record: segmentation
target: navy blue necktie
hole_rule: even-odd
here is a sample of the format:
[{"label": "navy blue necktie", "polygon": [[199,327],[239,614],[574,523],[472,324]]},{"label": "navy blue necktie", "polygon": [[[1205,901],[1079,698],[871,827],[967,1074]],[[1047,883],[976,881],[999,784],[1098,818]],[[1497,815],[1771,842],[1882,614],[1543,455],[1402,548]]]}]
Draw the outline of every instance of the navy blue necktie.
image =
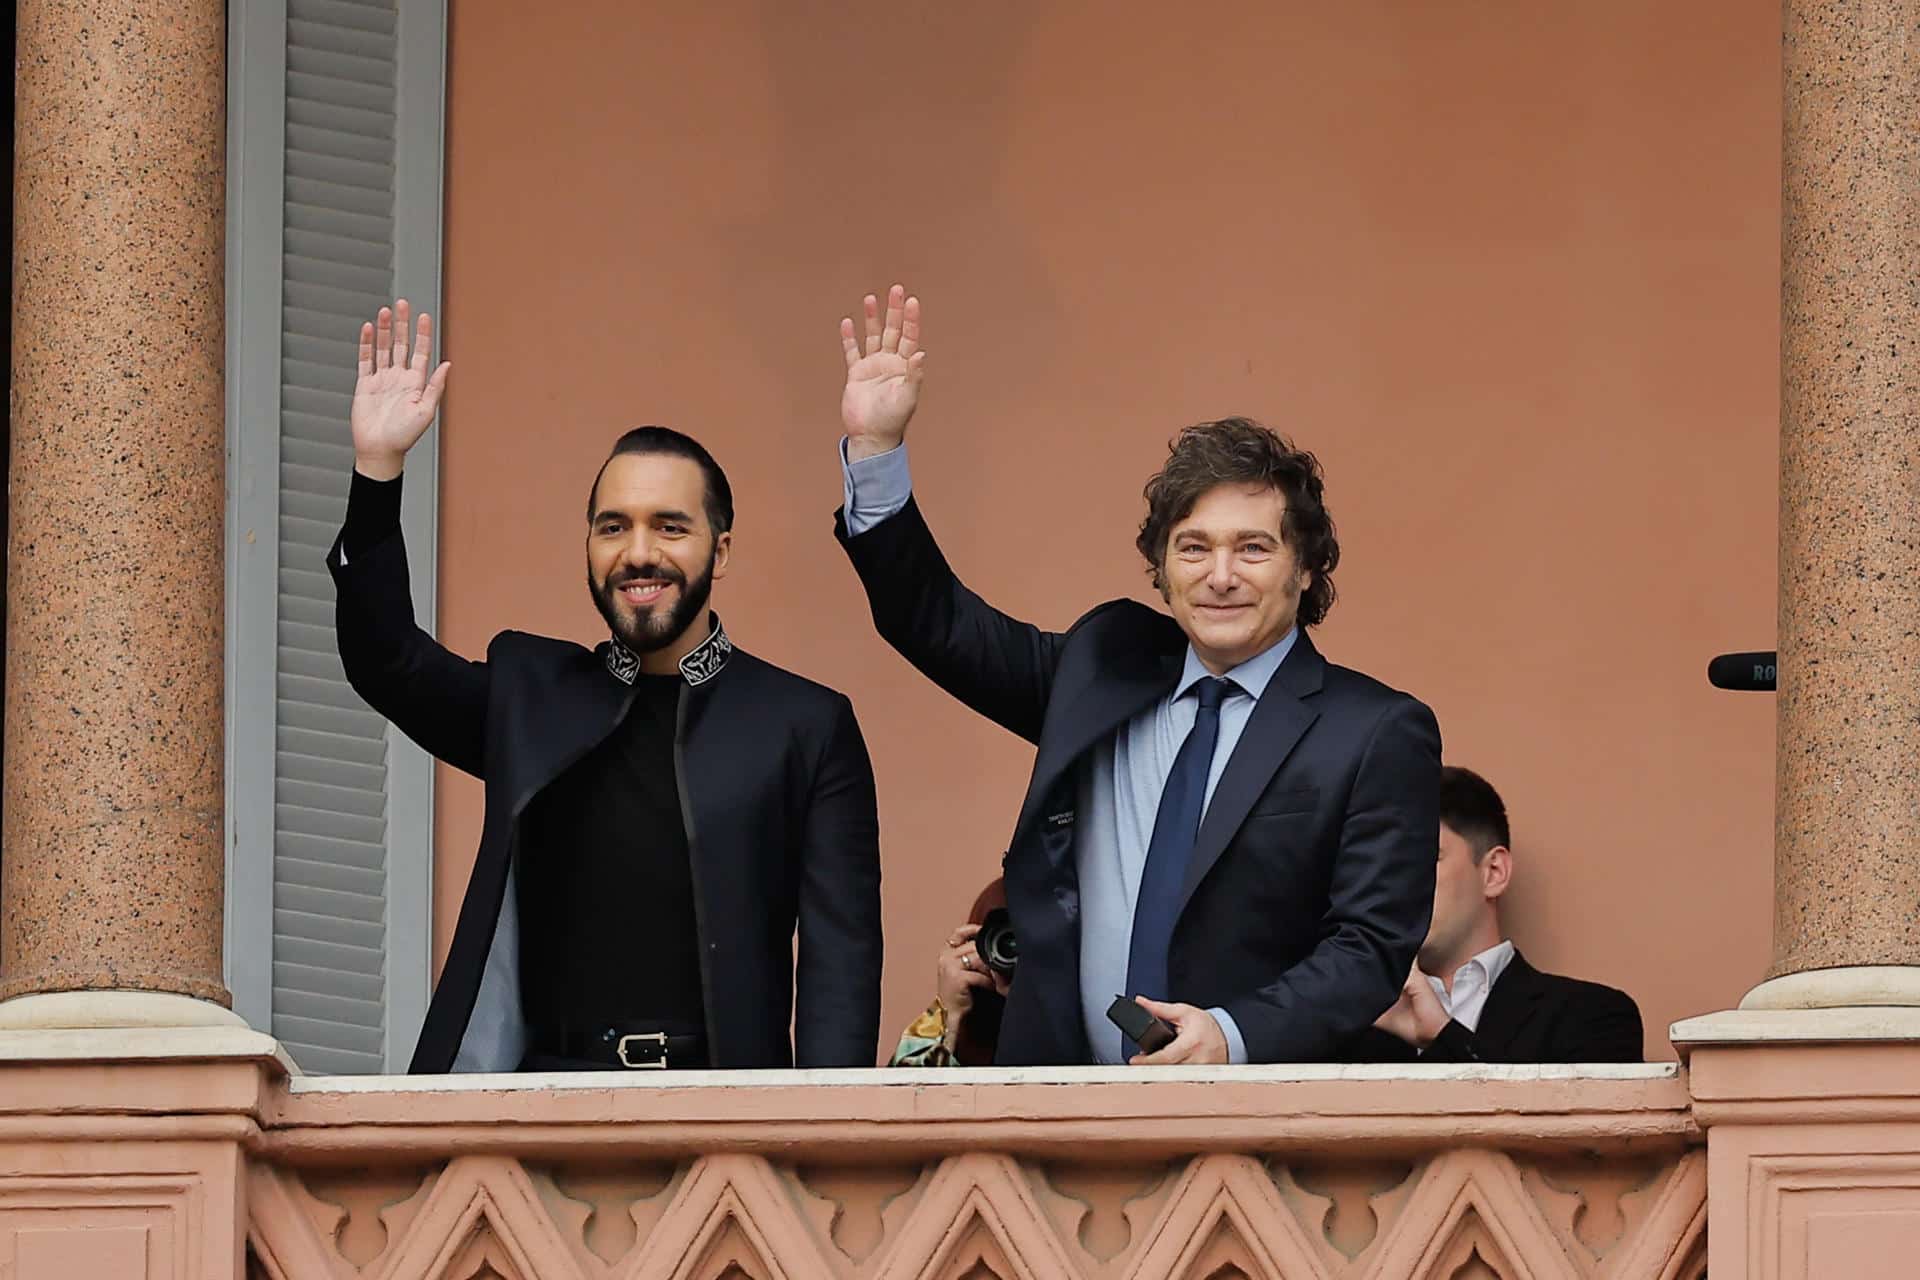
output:
[{"label": "navy blue necktie", "polygon": [[[1218,735],[1220,705],[1237,686],[1223,678],[1203,678],[1192,687],[1200,700],[1193,727],[1177,753],[1160,800],[1134,910],[1127,977],[1127,994],[1168,1001],[1168,954],[1183,884],[1196,841]],[[1121,1033],[1121,1061],[1125,1062],[1139,1049]]]}]

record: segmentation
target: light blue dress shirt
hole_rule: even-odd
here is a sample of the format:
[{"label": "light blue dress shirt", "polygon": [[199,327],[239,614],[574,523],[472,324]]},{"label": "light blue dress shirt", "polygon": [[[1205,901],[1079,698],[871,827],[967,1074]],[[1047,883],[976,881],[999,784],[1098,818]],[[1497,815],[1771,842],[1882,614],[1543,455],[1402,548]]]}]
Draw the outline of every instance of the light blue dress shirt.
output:
[{"label": "light blue dress shirt", "polygon": [[[1197,717],[1193,685],[1209,673],[1189,645],[1182,673],[1172,693],[1138,714],[1091,751],[1078,785],[1076,864],[1082,913],[1080,932],[1080,983],[1083,1020],[1096,1062],[1118,1064],[1117,1037],[1105,1013],[1114,995],[1125,992],[1135,902],[1161,797],[1175,757]],[[849,536],[863,533],[903,509],[912,493],[906,447],[849,464],[842,441],[845,522]],[[1258,701],[1296,641],[1297,629],[1290,629],[1273,647],[1223,674],[1237,686],[1222,704],[1218,739],[1205,791],[1208,804]],[[1227,1039],[1231,1063],[1247,1062],[1244,1039],[1234,1020],[1222,1007],[1209,1009]],[[1151,998],[1167,999],[1166,993],[1148,993]]]}]

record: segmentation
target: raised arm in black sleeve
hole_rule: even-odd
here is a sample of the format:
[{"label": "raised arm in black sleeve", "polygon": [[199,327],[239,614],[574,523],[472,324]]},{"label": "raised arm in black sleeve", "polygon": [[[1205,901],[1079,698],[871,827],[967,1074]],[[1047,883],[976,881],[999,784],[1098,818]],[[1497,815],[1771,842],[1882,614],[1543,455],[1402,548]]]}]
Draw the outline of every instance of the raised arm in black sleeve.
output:
[{"label": "raised arm in black sleeve", "polygon": [[910,500],[902,510],[865,532],[849,536],[843,515],[836,517],[836,533],[865,587],[875,625],[881,637],[938,686],[974,710],[1029,741],[1037,742],[1044,718],[1062,637],[999,612],[962,584],[942,554],[915,501]]},{"label": "raised arm in black sleeve", "polygon": [[366,702],[434,756],[477,776],[483,776],[488,676],[486,664],[469,661],[449,652],[416,624],[399,515],[402,480],[376,481],[354,472],[345,524],[326,560],[336,585],[336,638],[347,679]]}]

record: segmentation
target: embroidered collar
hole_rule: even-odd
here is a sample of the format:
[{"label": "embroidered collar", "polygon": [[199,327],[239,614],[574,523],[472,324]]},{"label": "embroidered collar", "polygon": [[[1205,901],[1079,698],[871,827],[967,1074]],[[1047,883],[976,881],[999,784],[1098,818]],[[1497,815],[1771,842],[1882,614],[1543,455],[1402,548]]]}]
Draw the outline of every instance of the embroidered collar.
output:
[{"label": "embroidered collar", "polygon": [[[711,629],[706,639],[679,661],[679,671],[690,686],[698,686],[717,675],[733,652],[733,646],[717,614],[710,614]],[[606,667],[611,675],[625,684],[632,685],[641,670],[641,658],[616,636],[611,638],[604,657]]]}]

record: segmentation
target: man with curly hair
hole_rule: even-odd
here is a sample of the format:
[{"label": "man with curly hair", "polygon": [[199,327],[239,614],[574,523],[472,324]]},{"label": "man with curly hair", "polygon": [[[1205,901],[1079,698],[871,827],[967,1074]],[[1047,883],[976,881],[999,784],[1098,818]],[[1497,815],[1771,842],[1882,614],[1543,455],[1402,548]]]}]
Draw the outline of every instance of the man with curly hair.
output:
[{"label": "man with curly hair", "polygon": [[[1000,1028],[996,1061],[1003,1064],[1280,1062],[1329,1060],[1395,1002],[1426,931],[1434,893],[1440,773],[1440,734],[1433,714],[1417,699],[1322,658],[1307,633],[1331,608],[1339,550],[1316,459],[1257,422],[1237,417],[1186,427],[1146,489],[1147,511],[1136,541],[1167,612],[1126,599],[1102,603],[1059,634],[1002,615],[957,581],[913,500],[904,440],[924,375],[919,303],[896,285],[884,303],[866,297],[864,345],[851,319],[842,321],[845,499],[837,532],[864,585],[879,633],[940,688],[1038,747],[1030,783],[1004,861],[1006,896],[1021,955]],[[1106,1017],[1116,991],[1126,993],[1178,1033],[1169,1045],[1143,1054]]]}]

